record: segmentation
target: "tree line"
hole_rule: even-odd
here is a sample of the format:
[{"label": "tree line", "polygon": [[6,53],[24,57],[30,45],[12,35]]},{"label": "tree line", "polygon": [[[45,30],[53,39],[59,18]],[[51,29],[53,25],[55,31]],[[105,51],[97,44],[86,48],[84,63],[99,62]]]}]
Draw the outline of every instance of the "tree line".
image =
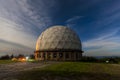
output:
[{"label": "tree line", "polygon": [[[0,60],[9,60],[13,58],[25,58],[26,56],[22,54],[16,55],[12,55],[14,54],[10,55],[7,54],[2,56],[1,55]],[[31,59],[34,59],[36,57],[32,54],[28,55]]]},{"label": "tree line", "polygon": [[104,63],[119,63],[120,61],[120,57],[104,57],[100,58],[87,56],[83,56],[80,61],[85,62],[91,62]]},{"label": "tree line", "polygon": [[[88,56],[83,56],[80,61],[83,62],[90,62],[103,63],[119,63],[120,61],[120,57],[106,57],[100,58]],[[0,57],[0,60],[9,60],[13,58],[18,58],[16,59],[21,58],[25,58],[26,56],[22,54],[16,55],[16,56],[12,54],[13,55],[5,55]],[[35,59],[35,56],[33,54],[29,54],[31,55],[27,55],[32,59]]]}]

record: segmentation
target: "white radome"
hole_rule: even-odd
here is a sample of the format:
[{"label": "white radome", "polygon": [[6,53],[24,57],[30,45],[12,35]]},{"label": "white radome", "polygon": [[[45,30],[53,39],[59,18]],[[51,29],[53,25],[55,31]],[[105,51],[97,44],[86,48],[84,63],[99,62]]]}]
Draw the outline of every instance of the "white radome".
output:
[{"label": "white radome", "polygon": [[37,41],[36,46],[36,51],[47,50],[52,50],[56,49],[54,50],[58,49],[57,50],[61,49],[65,49],[68,50],[66,49],[71,50],[80,50],[82,49],[81,44],[81,42],[77,34],[72,30],[67,27],[63,26],[54,26],[52,27],[51,27],[42,32]]}]

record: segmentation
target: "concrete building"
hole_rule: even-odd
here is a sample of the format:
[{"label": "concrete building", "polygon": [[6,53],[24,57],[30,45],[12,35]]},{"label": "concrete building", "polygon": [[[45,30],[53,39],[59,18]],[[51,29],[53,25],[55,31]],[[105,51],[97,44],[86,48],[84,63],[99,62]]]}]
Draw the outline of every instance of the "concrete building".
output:
[{"label": "concrete building", "polygon": [[82,51],[83,53],[82,49],[81,42],[77,34],[72,30],[67,27],[63,26],[54,26],[52,27],[51,27],[42,32],[38,39],[36,44],[35,59],[38,60],[44,60],[42,61],[47,60],[62,61],[75,61],[80,60],[82,56]]}]

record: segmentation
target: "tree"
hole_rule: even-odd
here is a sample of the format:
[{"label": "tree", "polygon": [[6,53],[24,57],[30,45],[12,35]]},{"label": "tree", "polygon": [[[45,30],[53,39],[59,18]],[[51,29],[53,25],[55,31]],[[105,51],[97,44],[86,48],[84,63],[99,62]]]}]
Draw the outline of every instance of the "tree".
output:
[{"label": "tree", "polygon": [[21,58],[26,57],[22,54],[20,54],[17,56],[17,58]]},{"label": "tree", "polygon": [[14,56],[13,53],[10,57],[11,59],[15,57]]},{"label": "tree", "polygon": [[0,59],[2,60],[6,60],[10,59],[10,56],[8,55],[4,55],[3,57],[2,55]]},{"label": "tree", "polygon": [[35,57],[32,53],[30,56],[31,59],[35,59]]}]

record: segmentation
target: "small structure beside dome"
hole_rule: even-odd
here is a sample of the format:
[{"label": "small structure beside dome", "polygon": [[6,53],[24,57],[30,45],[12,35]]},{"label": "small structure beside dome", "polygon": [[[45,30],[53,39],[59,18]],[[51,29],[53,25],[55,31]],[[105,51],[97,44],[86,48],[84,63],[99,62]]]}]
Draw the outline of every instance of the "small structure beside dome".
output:
[{"label": "small structure beside dome", "polygon": [[72,30],[67,27],[63,26],[55,26],[51,27],[42,32],[38,39],[36,44],[35,59],[38,60],[44,61],[45,60],[60,61],[76,61],[81,59],[83,51],[82,52],[82,47],[81,42],[77,34]]}]

